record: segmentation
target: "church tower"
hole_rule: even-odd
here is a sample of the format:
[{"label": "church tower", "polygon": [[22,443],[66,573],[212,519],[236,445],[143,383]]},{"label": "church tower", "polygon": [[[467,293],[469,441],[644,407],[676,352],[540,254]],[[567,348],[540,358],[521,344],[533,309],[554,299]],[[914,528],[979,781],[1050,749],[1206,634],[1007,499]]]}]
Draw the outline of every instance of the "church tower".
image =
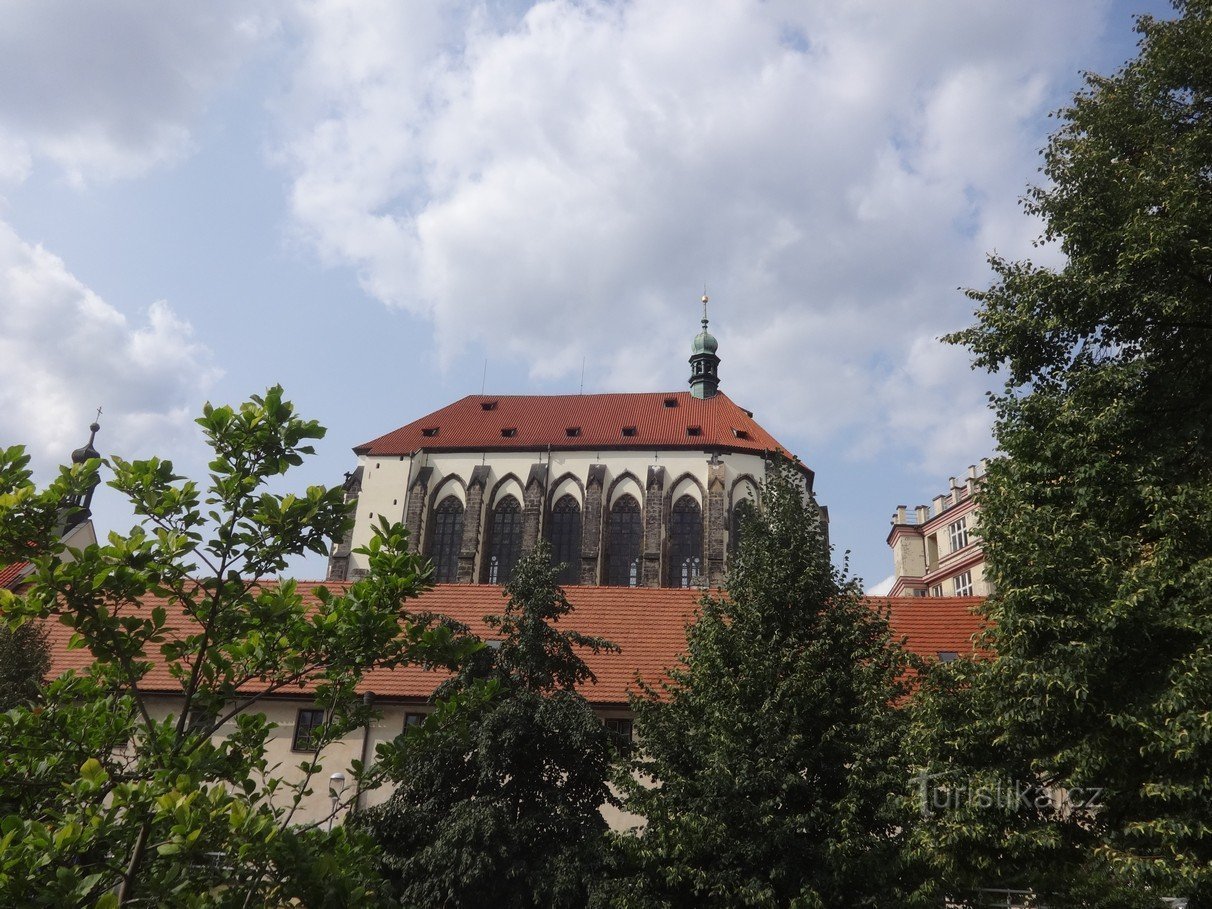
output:
[{"label": "church tower", "polygon": [[719,385],[718,368],[720,360],[716,353],[718,346],[716,338],[709,333],[707,311],[708,297],[705,293],[701,299],[703,306],[702,330],[692,341],[692,353],[689,359],[691,367],[690,386],[692,396],[699,399],[713,398],[717,393]]}]

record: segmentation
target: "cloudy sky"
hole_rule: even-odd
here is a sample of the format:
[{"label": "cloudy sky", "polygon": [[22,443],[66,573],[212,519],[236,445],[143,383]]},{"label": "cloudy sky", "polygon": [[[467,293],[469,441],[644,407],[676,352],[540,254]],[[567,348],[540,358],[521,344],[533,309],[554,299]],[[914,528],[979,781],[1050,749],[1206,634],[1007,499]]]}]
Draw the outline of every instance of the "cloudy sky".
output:
[{"label": "cloudy sky", "polygon": [[[891,571],[885,537],[894,505],[923,503],[992,448],[984,396],[988,381],[936,338],[971,321],[972,304],[958,289],[988,283],[987,252],[1055,261],[1017,201],[1037,175],[1040,148],[1083,71],[1111,72],[1134,52],[1133,13],[1168,14],[1154,0],[926,0],[537,2],[216,2],[0,0],[0,445],[27,443],[43,478],[83,440],[96,406],[105,408],[98,448],[132,458],[157,453],[196,473],[202,462],[193,419],[204,401],[235,402],[276,382],[330,433],[299,482],[337,482],[354,464],[351,448],[485,385],[491,393],[559,393],[585,391],[681,389],[704,284],[710,292],[724,390],[816,471],[818,496],[831,508],[834,541],[872,586]],[[130,524],[119,503],[102,491],[96,512],[102,530]],[[299,573],[319,577],[323,561],[310,560]]]}]

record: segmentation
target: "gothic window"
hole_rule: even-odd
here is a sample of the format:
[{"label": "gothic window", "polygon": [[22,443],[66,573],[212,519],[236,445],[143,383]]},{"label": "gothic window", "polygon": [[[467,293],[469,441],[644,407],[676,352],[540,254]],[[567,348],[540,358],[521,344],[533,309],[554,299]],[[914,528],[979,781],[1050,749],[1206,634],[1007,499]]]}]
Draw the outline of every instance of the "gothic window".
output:
[{"label": "gothic window", "polygon": [[555,565],[564,565],[558,579],[561,584],[578,584],[580,577],[580,568],[582,521],[580,505],[572,495],[566,494],[559,499],[552,510],[549,537],[552,548],[552,560]]},{"label": "gothic window", "polygon": [[745,524],[753,518],[753,504],[748,498],[738,501],[734,506],[732,512],[732,523],[729,543],[730,549],[733,553],[738,552],[741,542]]},{"label": "gothic window", "polygon": [[491,525],[487,558],[484,571],[486,583],[503,584],[508,582],[521,553],[522,535],[522,515],[518,500],[512,496],[506,496],[498,502],[494,509]]},{"label": "gothic window", "polygon": [[617,500],[611,510],[610,515],[607,560],[606,584],[612,586],[638,586],[642,543],[642,519],[640,506],[634,497],[625,494]]},{"label": "gothic window", "polygon": [[698,503],[690,495],[682,495],[672,507],[669,532],[670,550],[668,587],[689,587],[696,583],[702,572],[702,512]]},{"label": "gothic window", "polygon": [[454,495],[448,495],[435,509],[433,515],[433,528],[431,534],[430,557],[435,565],[435,581],[439,583],[455,583],[458,578],[458,556],[462,540],[464,513],[464,507]]}]

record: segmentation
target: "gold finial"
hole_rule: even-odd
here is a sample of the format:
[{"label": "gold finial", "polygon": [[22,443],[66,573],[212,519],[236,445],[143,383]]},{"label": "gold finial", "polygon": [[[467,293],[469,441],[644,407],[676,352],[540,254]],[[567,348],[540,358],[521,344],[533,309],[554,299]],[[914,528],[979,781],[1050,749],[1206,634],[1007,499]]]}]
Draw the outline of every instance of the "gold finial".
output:
[{"label": "gold finial", "polygon": [[709,301],[709,296],[705,293],[701,296],[701,301],[703,305],[703,321],[705,325],[708,320],[707,309],[707,305]]}]

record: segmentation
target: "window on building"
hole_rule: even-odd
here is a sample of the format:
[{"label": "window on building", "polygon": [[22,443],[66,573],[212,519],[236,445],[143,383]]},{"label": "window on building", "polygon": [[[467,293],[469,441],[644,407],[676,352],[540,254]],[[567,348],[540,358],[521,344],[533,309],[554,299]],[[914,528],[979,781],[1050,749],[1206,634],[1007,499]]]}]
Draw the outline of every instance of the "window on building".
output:
[{"label": "window on building", "polygon": [[567,493],[558,500],[552,510],[549,533],[549,538],[552,548],[552,559],[554,565],[563,565],[558,579],[561,584],[578,584],[580,577],[580,567],[582,524],[581,509],[576,499]]},{"label": "window on building", "polygon": [[954,588],[955,596],[971,596],[973,591],[973,586],[971,572],[967,571],[954,577]]},{"label": "window on building", "polygon": [[635,498],[629,495],[623,495],[615,503],[610,512],[607,561],[606,584],[612,586],[638,586],[643,533],[641,509]]},{"label": "window on building", "polygon": [[936,585],[930,588],[930,596],[935,597],[943,597],[943,589],[942,585]]},{"label": "window on building", "polygon": [[917,588],[909,590],[909,595],[915,597],[921,597],[923,598],[927,596],[927,591],[922,588]]},{"label": "window on building", "polygon": [[522,535],[522,515],[520,505],[514,496],[506,496],[498,502],[493,511],[486,564],[484,573],[486,582],[493,584],[504,584],[508,582],[521,553]]},{"label": "window on building", "polygon": [[667,586],[685,588],[694,585],[702,572],[702,512],[698,502],[689,495],[683,495],[675,503],[671,511],[669,535],[670,540],[668,577]]},{"label": "window on building", "polygon": [[426,717],[426,713],[416,712],[405,712],[403,727],[406,733],[409,727],[419,726],[423,724]]},{"label": "window on building", "polygon": [[754,514],[752,501],[746,498],[739,501],[733,506],[729,546],[731,551],[735,552],[739,549],[746,524],[752,519]]},{"label": "window on building", "polygon": [[455,583],[458,578],[458,556],[462,541],[464,514],[464,506],[455,496],[451,495],[443,499],[434,511],[431,538],[430,555],[435,567],[435,581],[439,583]]},{"label": "window on building", "polygon": [[958,657],[958,653],[950,651],[938,651],[937,655],[940,662],[946,663],[955,661]]},{"label": "window on building", "polygon": [[633,742],[633,720],[625,718],[605,718],[604,723],[607,731],[614,735],[622,742],[629,744]]},{"label": "window on building", "polygon": [[966,518],[961,518],[956,521],[948,525],[948,530],[950,539],[951,551],[956,551],[963,548],[968,545],[969,539],[969,535],[966,522]]},{"label": "window on building", "polygon": [[296,751],[312,752],[316,750],[325,724],[325,712],[320,709],[300,709],[297,713],[292,749]]},{"label": "window on building", "polygon": [[939,555],[938,550],[938,541],[937,534],[930,534],[926,539],[926,549],[927,571],[932,571],[937,568]]}]

